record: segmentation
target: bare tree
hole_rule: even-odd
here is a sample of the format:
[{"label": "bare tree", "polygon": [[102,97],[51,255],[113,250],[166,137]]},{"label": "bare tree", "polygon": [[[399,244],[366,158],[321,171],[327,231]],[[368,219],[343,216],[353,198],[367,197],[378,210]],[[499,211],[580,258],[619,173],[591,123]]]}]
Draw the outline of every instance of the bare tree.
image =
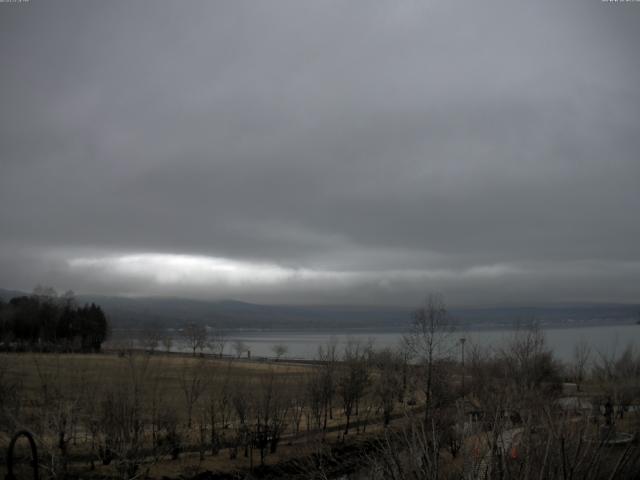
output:
[{"label": "bare tree", "polygon": [[245,351],[247,351],[247,347],[245,343],[240,339],[235,339],[233,342],[233,348],[236,353],[237,358],[240,358]]},{"label": "bare tree", "polygon": [[280,360],[282,357],[288,353],[288,348],[286,345],[282,344],[275,344],[277,345],[273,345],[272,349],[271,349],[275,356],[276,356],[276,360]]},{"label": "bare tree", "polygon": [[173,339],[171,335],[168,331],[164,330],[162,333],[161,339],[161,343],[165,351],[165,353],[170,353],[171,349],[173,345]]},{"label": "bare tree", "polygon": [[227,338],[223,330],[217,329],[212,329],[211,333],[209,338],[208,347],[213,354],[222,357],[224,352],[225,347],[227,342]]},{"label": "bare tree", "polygon": [[436,362],[449,356],[451,345],[450,338],[454,326],[449,318],[444,300],[441,295],[429,294],[426,299],[424,305],[418,308],[413,314],[410,333],[405,338],[408,347],[418,359],[423,369],[423,382],[422,387],[425,397],[425,421],[429,420],[432,405],[433,387],[435,376]]},{"label": "bare tree", "polygon": [[[559,412],[554,408],[554,396],[546,393],[546,384],[554,378],[554,372],[548,368],[556,363],[547,358],[547,350],[540,334],[534,331],[518,332],[517,339],[496,354],[471,345],[469,359],[471,397],[480,401],[481,418],[465,411],[463,402],[454,410],[441,409],[433,414],[429,423],[416,422],[409,409],[406,419],[394,428],[385,430],[382,438],[373,441],[376,448],[368,455],[371,477],[403,480],[407,478],[468,479],[478,480],[486,478],[513,480],[525,478],[559,480],[631,479],[636,478],[640,462],[640,449],[631,443],[612,449],[611,429],[602,429],[596,419]],[[633,354],[616,357],[620,361],[620,375],[633,375]],[[523,393],[527,398],[526,407],[517,416],[513,414],[514,407],[521,403]],[[615,374],[617,361],[613,359],[609,371]],[[451,454],[444,452],[447,445]]]},{"label": "bare tree", "polygon": [[589,344],[586,340],[582,339],[574,346],[573,355],[573,361],[571,367],[572,375],[573,379],[579,387],[585,377],[590,359],[591,355],[591,348]]},{"label": "bare tree", "polygon": [[249,422],[252,415],[254,404],[254,398],[250,392],[254,387],[254,385],[250,385],[246,378],[242,376],[235,376],[231,385],[231,401],[233,406],[235,417],[235,421],[234,425],[235,435],[232,446],[229,451],[231,460],[237,456],[238,447],[244,444],[245,450],[245,457],[248,457],[250,453],[249,449],[252,443],[250,440],[250,427]]},{"label": "bare tree", "polygon": [[284,375],[278,375],[271,369],[266,374],[262,376],[256,392],[253,412],[255,422],[252,426],[252,435],[255,445],[259,448],[261,465],[263,463],[268,450],[271,453],[275,453],[285,425],[285,421],[290,404],[287,393],[288,387],[284,382]]},{"label": "bare tree", "polygon": [[558,382],[560,367],[553,357],[551,350],[547,345],[544,333],[535,322],[520,328],[516,329],[512,338],[505,347],[499,353],[502,360],[506,378],[515,389],[518,397],[525,401],[531,393],[534,397],[538,393],[543,383]]},{"label": "bare tree", "polygon": [[143,464],[152,462],[144,448],[144,433],[146,429],[146,422],[144,412],[144,384],[149,372],[149,356],[131,355],[123,359],[127,363],[125,382],[110,385],[106,388],[100,407],[100,427],[103,438],[102,442],[101,455],[104,465],[114,462],[119,475],[124,480],[128,480],[136,478],[144,473],[139,470]]},{"label": "bare tree", "polygon": [[594,362],[592,371],[594,376],[602,387],[604,396],[608,399],[613,402],[613,408],[616,412],[618,417],[622,418],[629,405],[640,393],[640,358],[637,354],[633,344],[629,344],[618,356],[615,349],[608,353],[602,352],[598,352],[598,356]]},{"label": "bare tree", "polygon": [[78,305],[73,290],[66,290],[59,298],[59,302],[63,308],[76,308]]},{"label": "bare tree", "polygon": [[208,392],[208,419],[210,431],[210,445],[212,455],[216,455],[224,441],[223,435],[228,426],[233,406],[232,402],[231,375],[232,377],[231,365],[230,361],[224,369],[217,368],[210,372]]},{"label": "bare tree", "polygon": [[80,406],[84,403],[87,383],[87,373],[86,364],[66,365],[59,355],[55,354],[44,363],[39,355],[34,355],[32,359],[37,373],[40,394],[33,403],[36,411],[34,430],[40,434],[41,440],[41,446],[47,460],[45,464],[47,469],[52,476],[63,476],[67,474],[70,444],[76,440],[77,427],[80,422],[81,414]]},{"label": "bare tree", "polygon": [[323,429],[326,431],[328,419],[333,419],[333,401],[336,391],[336,372],[338,363],[337,350],[338,342],[336,338],[331,338],[325,346],[319,346],[318,351],[318,359],[321,364],[318,381],[319,379],[320,392],[322,403],[322,409],[324,414]]},{"label": "bare tree", "polygon": [[381,478],[393,480],[403,480],[411,478],[420,479],[442,479],[441,473],[440,444],[434,441],[436,437],[434,430],[428,428],[424,423],[409,417],[405,426],[399,430],[386,429],[382,438],[374,442],[373,451],[367,456],[371,470],[377,474],[374,478]]},{"label": "bare tree", "polygon": [[198,325],[192,323],[187,325],[183,328],[182,333],[186,343],[190,350],[192,350],[193,356],[195,356],[198,349],[201,353],[207,344],[208,334],[206,329],[204,326]]},{"label": "bare tree", "polygon": [[47,302],[56,302],[58,299],[58,293],[53,287],[49,286],[44,286],[39,284],[33,289],[32,296],[39,297],[42,301]]},{"label": "bare tree", "polygon": [[373,392],[375,400],[382,412],[383,416],[383,423],[385,427],[389,425],[395,406],[398,395],[398,391],[402,389],[402,372],[403,364],[400,356],[388,348],[375,354],[372,362],[375,369]]},{"label": "bare tree", "polygon": [[206,389],[207,385],[207,381],[205,367],[205,361],[201,359],[195,362],[191,362],[185,359],[181,369],[179,379],[181,389],[184,395],[186,411],[187,411],[187,427],[191,429],[193,414],[194,407]]},{"label": "bare tree", "polygon": [[178,459],[182,448],[182,443],[183,439],[179,431],[179,421],[178,416],[175,410],[167,405],[163,405],[158,413],[157,425],[158,435],[157,441],[158,453],[162,454],[164,453],[169,454],[172,460]]},{"label": "bare tree", "polygon": [[[307,414],[307,430],[311,428],[312,419],[315,428],[320,429],[322,425],[323,412],[326,412],[325,406],[327,405],[325,383],[326,374],[324,370],[318,369],[307,375],[305,385],[306,401],[308,405]],[[325,429],[326,427],[327,417],[325,413]]]},{"label": "bare tree", "polygon": [[343,410],[346,420],[344,435],[349,433],[351,415],[358,412],[358,404],[370,382],[370,375],[367,362],[367,352],[360,342],[354,341],[349,341],[345,349],[343,362],[341,368],[339,377],[337,390],[343,403]]},{"label": "bare tree", "polygon": [[160,425],[161,421],[167,408],[166,399],[166,383],[160,374],[164,366],[162,360],[157,360],[154,362],[150,362],[147,384],[145,391],[145,408],[150,426],[151,430],[151,439],[153,452],[157,455],[163,453],[161,448]]},{"label": "bare tree", "polygon": [[305,412],[307,408],[307,393],[305,389],[306,384],[298,382],[291,386],[290,397],[291,421],[292,433],[297,434],[300,432],[300,425]]},{"label": "bare tree", "polygon": [[159,325],[155,324],[147,324],[141,333],[141,337],[139,338],[139,342],[143,349],[147,351],[148,353],[153,354],[159,346],[162,339],[162,329]]}]

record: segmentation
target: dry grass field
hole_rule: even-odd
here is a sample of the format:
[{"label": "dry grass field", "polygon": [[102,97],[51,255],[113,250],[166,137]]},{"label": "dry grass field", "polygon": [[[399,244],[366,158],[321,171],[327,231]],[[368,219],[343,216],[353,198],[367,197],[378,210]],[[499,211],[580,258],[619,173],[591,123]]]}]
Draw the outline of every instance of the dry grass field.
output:
[{"label": "dry grass field", "polygon": [[[6,414],[0,432],[0,448],[5,451],[13,431],[21,428],[34,432],[41,452],[41,462],[50,468],[49,474],[60,471],[84,474],[126,477],[130,472],[119,471],[118,460],[125,462],[133,450],[138,464],[145,466],[144,474],[155,477],[194,474],[206,470],[224,472],[245,471],[261,463],[268,465],[305,456],[317,449],[319,440],[332,442],[342,437],[345,420],[337,397],[327,415],[326,426],[320,434],[317,426],[322,419],[313,420],[310,408],[303,411],[309,383],[320,367],[316,365],[215,358],[185,355],[132,352],[123,355],[115,353],[96,354],[50,354],[30,353],[0,354],[0,369],[3,388],[11,393],[4,396]],[[381,430],[372,403],[363,399],[353,432],[361,433],[360,424],[364,417],[370,433]],[[256,438],[259,429],[277,430],[278,442],[277,449],[265,444],[261,457]],[[108,465],[103,465],[104,447],[110,442],[120,449]],[[173,455],[173,445],[179,446],[179,454]]]},{"label": "dry grass field", "polygon": [[39,395],[44,385],[52,381],[60,388],[75,386],[79,388],[101,389],[106,385],[112,385],[130,381],[129,376],[140,372],[144,373],[141,379],[145,388],[156,382],[162,383],[163,392],[170,398],[181,396],[181,378],[186,370],[203,369],[206,381],[214,381],[222,375],[227,373],[231,376],[257,380],[266,372],[289,376],[293,379],[308,372],[312,366],[279,362],[257,362],[246,360],[217,359],[212,356],[193,356],[186,354],[173,354],[169,355],[158,353],[151,355],[139,352],[129,355],[119,355],[115,353],[87,354],[68,353],[70,354],[8,353],[0,354],[0,362],[7,382],[19,383],[29,397]]},{"label": "dry grass field", "polygon": [[[207,478],[337,478],[346,473],[377,473],[377,478],[432,478],[446,480],[491,478],[491,471],[505,480],[520,479],[525,471],[530,478],[597,480],[603,478],[630,480],[640,468],[639,427],[640,358],[627,353],[608,362],[602,359],[578,377],[576,366],[557,363],[537,330],[515,339],[509,350],[496,353],[472,351],[464,368],[451,359],[417,363],[396,352],[372,350],[354,342],[339,354],[326,355],[315,364],[307,364],[157,353],[129,350],[96,354],[0,353],[0,449],[5,450],[12,433],[23,428],[34,433],[39,451],[42,478],[194,478],[203,472],[213,472]],[[477,469],[469,478],[468,468]],[[579,385],[566,380],[579,379]]]}]

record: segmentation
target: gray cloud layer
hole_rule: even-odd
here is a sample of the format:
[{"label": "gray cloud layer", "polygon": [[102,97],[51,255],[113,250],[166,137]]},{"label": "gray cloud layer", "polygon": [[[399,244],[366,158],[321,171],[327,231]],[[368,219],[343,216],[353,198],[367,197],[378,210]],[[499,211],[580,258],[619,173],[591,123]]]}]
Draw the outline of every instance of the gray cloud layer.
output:
[{"label": "gray cloud layer", "polygon": [[454,304],[562,301],[637,301],[640,296],[640,103],[638,54],[640,4],[591,1],[377,2],[254,2],[32,1],[25,4],[0,4],[0,285],[27,289],[39,281],[85,292],[183,295],[283,302],[414,303],[427,290],[443,291]]}]

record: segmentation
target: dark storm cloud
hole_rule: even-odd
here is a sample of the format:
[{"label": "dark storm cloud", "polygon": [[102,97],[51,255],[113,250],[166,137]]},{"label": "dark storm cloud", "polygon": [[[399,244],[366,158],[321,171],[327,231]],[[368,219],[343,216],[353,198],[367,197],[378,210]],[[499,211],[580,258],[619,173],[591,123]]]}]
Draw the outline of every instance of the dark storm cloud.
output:
[{"label": "dark storm cloud", "polygon": [[77,2],[33,0],[26,4],[0,4],[0,132],[2,172],[0,179],[0,286],[28,288],[39,281],[82,291],[224,297],[291,302],[391,303],[416,302],[426,290],[443,291],[454,304],[586,300],[635,301],[640,293],[640,226],[636,218],[640,205],[640,101],[637,51],[640,4],[591,1],[488,2]]}]

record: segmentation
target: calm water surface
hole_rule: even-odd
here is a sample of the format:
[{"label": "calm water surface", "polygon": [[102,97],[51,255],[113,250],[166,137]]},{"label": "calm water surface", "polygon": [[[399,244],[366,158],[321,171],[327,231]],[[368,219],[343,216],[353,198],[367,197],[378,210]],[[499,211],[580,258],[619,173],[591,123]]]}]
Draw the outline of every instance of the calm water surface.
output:
[{"label": "calm water surface", "polygon": [[[344,331],[312,332],[278,331],[279,332],[248,331],[246,332],[228,332],[225,353],[233,354],[233,340],[241,340],[250,351],[252,356],[261,356],[272,357],[274,345],[285,345],[288,350],[287,357],[309,359],[315,358],[319,347],[331,341],[337,341],[339,350],[350,338],[366,341],[371,340],[377,348],[394,347],[401,342],[404,332],[396,331],[357,331],[345,333]],[[571,360],[576,343],[584,341],[590,345],[595,355],[599,352],[606,355],[619,354],[629,345],[640,346],[640,325],[616,325],[569,328],[547,328],[543,330],[548,344],[558,358],[566,361]],[[514,335],[515,329],[471,329],[454,331],[451,338],[452,344],[462,337],[467,339],[466,349],[475,344],[485,347],[502,348]]]}]

